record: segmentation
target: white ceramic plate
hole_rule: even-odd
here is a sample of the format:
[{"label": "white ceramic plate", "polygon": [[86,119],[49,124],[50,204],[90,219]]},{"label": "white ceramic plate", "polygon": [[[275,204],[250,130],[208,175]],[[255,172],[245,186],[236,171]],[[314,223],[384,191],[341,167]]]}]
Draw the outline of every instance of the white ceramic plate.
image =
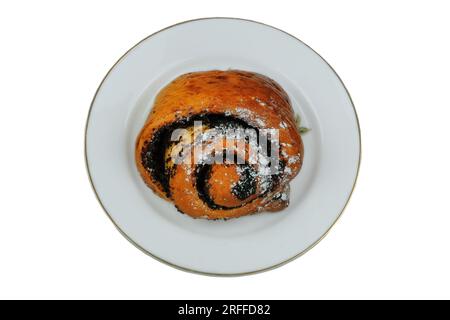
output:
[{"label": "white ceramic plate", "polygon": [[[96,94],[89,113],[86,132],[86,160],[91,182],[101,204],[118,229],[136,246],[152,256],[173,266],[189,271],[218,275],[241,275],[269,269],[289,261],[310,249],[323,237],[337,220],[347,203],[354,187],[358,171],[360,158],[360,135],[357,117],[348,92],[335,72],[321,57],[305,44],[287,33],[263,24],[240,19],[210,18],[181,23],[156,33],[137,44],[114,65],[101,84]],[[134,151],[136,138],[145,121],[156,93],[178,75],[193,71],[230,68],[258,72],[276,80],[289,93],[294,109],[302,116],[302,125],[312,129],[303,136],[305,148],[304,167],[291,184],[291,205],[279,213],[265,213],[224,221],[211,221],[190,218],[177,212],[173,205],[157,197],[145,186],[134,165]]]}]

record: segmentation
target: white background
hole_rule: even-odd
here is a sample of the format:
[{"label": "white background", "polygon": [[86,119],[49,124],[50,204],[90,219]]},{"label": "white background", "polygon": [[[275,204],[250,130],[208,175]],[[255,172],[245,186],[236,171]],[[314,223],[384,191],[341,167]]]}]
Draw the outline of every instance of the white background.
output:
[{"label": "white background", "polygon": [[[13,1],[0,3],[0,298],[74,298],[223,299],[408,298],[450,298],[450,155],[448,139],[450,135],[450,7],[446,1],[183,1],[128,1]],[[318,52],[334,67],[350,91],[359,115],[362,132],[363,156],[357,187],[343,216],[327,237],[306,255],[278,269],[257,275],[234,278],[215,278],[186,273],[164,265],[140,252],[119,234],[103,212],[90,187],[84,163],[84,127],[90,103],[97,87],[108,70],[125,51],[147,35],[177,22],[208,16],[226,16],[252,19],[278,27],[300,38]]]}]

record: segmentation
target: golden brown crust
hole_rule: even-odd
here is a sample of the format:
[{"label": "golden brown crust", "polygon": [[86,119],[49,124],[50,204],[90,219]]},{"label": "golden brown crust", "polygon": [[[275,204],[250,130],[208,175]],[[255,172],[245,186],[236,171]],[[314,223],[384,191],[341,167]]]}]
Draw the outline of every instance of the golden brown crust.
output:
[{"label": "golden brown crust", "polygon": [[[264,210],[271,211],[280,210],[288,204],[283,194],[287,192],[289,181],[297,175],[303,162],[303,144],[295,120],[295,116],[288,97],[284,90],[274,81],[259,74],[237,70],[223,71],[212,71],[189,73],[178,77],[160,91],[155,100],[154,105],[143,128],[138,137],[136,147],[136,165],[146,184],[159,196],[174,203],[179,210],[194,217],[205,217],[211,219],[236,217]],[[238,199],[230,192],[230,186],[238,180],[237,166],[227,165],[215,166],[209,173],[208,191],[214,202],[218,204],[218,208],[213,208],[197,194],[196,183],[196,171],[194,165],[177,165],[166,182],[170,191],[165,190],[162,182],[157,180],[143,160],[143,156],[147,147],[154,139],[155,134],[161,129],[178,121],[182,121],[202,114],[218,114],[241,120],[256,128],[270,128],[279,129],[280,155],[285,167],[282,177],[275,188],[262,196],[257,196],[261,189],[258,185],[256,193],[243,200]],[[160,148],[168,147],[161,144]]]}]

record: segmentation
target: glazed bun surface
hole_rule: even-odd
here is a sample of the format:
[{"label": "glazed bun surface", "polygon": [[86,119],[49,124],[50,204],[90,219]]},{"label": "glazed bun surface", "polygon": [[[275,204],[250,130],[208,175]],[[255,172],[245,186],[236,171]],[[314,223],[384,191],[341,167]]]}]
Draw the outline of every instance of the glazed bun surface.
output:
[{"label": "glazed bun surface", "polygon": [[[303,160],[303,144],[288,95],[276,82],[265,76],[255,73],[236,70],[222,71],[214,71],[197,72],[181,75],[162,89],[157,96],[146,122],[137,139],[135,157],[137,168],[145,183],[159,196],[173,203],[179,211],[195,218],[220,219],[237,217],[263,211],[278,211],[289,205],[289,183],[300,171]],[[241,132],[256,133],[259,139],[255,140]],[[260,145],[264,138],[268,140],[264,150]],[[232,146],[227,142],[231,135],[235,138]],[[196,153],[199,149],[203,151],[200,158]],[[276,155],[276,163],[272,161],[271,155]],[[223,158],[223,163],[214,160],[219,158]],[[251,153],[258,149],[260,153]]]}]

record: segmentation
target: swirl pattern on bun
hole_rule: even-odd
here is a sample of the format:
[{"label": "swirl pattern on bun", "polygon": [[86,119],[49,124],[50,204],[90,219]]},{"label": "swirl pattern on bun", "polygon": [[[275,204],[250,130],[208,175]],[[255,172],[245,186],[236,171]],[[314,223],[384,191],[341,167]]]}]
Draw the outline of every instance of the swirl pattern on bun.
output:
[{"label": "swirl pattern on bun", "polygon": [[233,218],[262,211],[278,211],[289,205],[289,183],[300,171],[303,160],[303,145],[288,95],[274,80],[260,74],[236,70],[220,71],[215,70],[184,74],[175,79],[159,92],[146,122],[137,139],[135,158],[138,171],[147,185],[159,196],[173,203],[179,211],[195,218],[220,219]]}]

